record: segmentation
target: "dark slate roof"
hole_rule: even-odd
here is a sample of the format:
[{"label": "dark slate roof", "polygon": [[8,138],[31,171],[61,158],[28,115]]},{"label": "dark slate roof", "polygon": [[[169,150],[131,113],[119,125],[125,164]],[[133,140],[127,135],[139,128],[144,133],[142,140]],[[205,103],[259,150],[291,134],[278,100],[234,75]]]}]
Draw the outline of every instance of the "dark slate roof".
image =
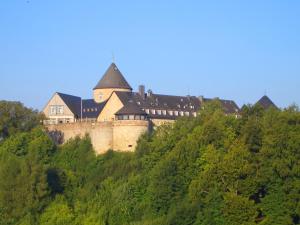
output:
[{"label": "dark slate roof", "polygon": [[85,118],[97,118],[104,107],[106,103],[107,102],[97,103],[93,100],[95,99],[86,99],[82,100],[82,110],[83,108],[82,116],[83,120]]},{"label": "dark slate roof", "polygon": [[[200,99],[195,96],[177,96],[165,95],[153,94],[142,96],[138,93],[132,92],[115,92],[125,107],[129,102],[134,102],[137,108],[135,108],[137,114],[141,110],[147,110],[145,109],[154,110],[152,109],[158,110],[162,110],[184,112],[189,112],[191,116],[193,112],[198,112],[200,109],[202,104]],[[239,108],[234,101],[229,100],[225,100],[219,99],[224,109],[224,112],[228,114],[234,114],[239,112]],[[159,114],[153,114],[149,113],[149,118],[158,119],[174,119],[178,116],[172,116],[167,113],[165,116],[162,112],[159,116]],[[204,102],[214,100],[212,99],[204,99]],[[132,114],[135,110],[131,110]]]},{"label": "dark slate roof", "polygon": [[69,108],[74,115],[78,117],[80,117],[81,107],[81,98],[76,96],[65,94],[57,92],[57,93]]},{"label": "dark slate roof", "polygon": [[[232,100],[217,99],[218,100],[220,101],[224,111],[227,114],[232,114],[239,113],[240,111],[240,110],[236,103]],[[210,101],[217,100],[215,99],[214,99],[204,98],[204,102],[208,102]]]},{"label": "dark slate roof", "polygon": [[147,113],[140,108],[135,102],[131,101],[129,102],[122,108],[117,112],[116,111],[115,115],[147,115]]},{"label": "dark slate roof", "polygon": [[81,103],[82,105],[82,109],[83,109],[82,113],[82,117],[83,119],[88,118],[97,118],[106,103],[107,102],[97,103],[92,99],[82,99],[79,97],[61,93],[57,93],[62,99],[69,108],[74,115],[78,118],[81,118]]},{"label": "dark slate roof", "polygon": [[277,107],[268,96],[264,95],[256,104],[262,105],[261,106],[265,109],[267,109],[271,107],[276,108],[277,108]]},{"label": "dark slate roof", "polygon": [[128,83],[122,74],[114,63],[112,63],[94,89],[116,88],[128,89],[132,90],[131,86]]}]

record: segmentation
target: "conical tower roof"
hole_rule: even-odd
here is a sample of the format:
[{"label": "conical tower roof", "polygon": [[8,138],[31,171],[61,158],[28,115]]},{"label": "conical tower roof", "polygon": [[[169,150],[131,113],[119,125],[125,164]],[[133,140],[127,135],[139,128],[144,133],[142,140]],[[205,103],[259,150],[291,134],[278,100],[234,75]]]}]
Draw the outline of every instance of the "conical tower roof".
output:
[{"label": "conical tower roof", "polygon": [[128,83],[122,74],[119,70],[115,63],[112,63],[94,89],[100,89],[113,88],[128,89],[132,90],[131,86]]}]

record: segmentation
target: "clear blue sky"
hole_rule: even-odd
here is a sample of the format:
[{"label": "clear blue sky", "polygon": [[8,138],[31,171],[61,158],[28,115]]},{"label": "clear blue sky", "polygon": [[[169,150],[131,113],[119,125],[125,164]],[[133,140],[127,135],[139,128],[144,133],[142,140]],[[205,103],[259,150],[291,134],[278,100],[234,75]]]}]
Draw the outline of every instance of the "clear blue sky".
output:
[{"label": "clear blue sky", "polygon": [[55,91],[91,98],[93,88],[112,61],[112,51],[115,56],[117,65],[135,90],[139,84],[144,84],[156,93],[180,95],[201,95],[235,100],[240,106],[245,103],[255,103],[265,92],[279,107],[285,107],[293,103],[300,105],[300,0],[275,0],[197,1],[179,0],[165,1],[159,0],[141,1],[56,0],[0,0],[0,99],[18,100],[33,108],[41,109]]}]

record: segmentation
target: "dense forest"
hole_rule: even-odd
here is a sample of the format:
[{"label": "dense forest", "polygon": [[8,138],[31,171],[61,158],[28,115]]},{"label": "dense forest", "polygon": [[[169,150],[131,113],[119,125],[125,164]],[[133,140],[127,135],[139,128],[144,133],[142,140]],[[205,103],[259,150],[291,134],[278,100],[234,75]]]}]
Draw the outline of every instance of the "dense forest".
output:
[{"label": "dense forest", "polygon": [[267,225],[283,224],[281,225],[300,224],[300,111],[295,105],[283,110],[272,109],[264,110],[258,106],[244,106],[240,118],[224,114],[218,101],[205,105],[196,118],[182,118],[172,125],[161,126],[153,132],[142,136],[134,153],[124,153],[109,151],[105,155],[95,156],[89,137],[71,140],[61,146],[56,146],[40,123],[41,117],[38,112],[24,107],[21,103],[0,101],[0,224],[13,225],[125,225],[248,225],[256,224]]}]

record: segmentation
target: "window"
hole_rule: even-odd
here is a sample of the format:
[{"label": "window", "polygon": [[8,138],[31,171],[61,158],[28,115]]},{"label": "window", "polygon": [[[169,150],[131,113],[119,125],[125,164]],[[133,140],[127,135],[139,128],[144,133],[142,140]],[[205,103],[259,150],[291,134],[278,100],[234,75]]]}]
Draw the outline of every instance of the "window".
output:
[{"label": "window", "polygon": [[63,114],[64,113],[63,106],[57,106],[57,114]]},{"label": "window", "polygon": [[50,109],[50,114],[52,115],[56,114],[56,107],[55,106],[51,106]]},{"label": "window", "polygon": [[103,98],[104,97],[103,93],[100,92],[99,95],[99,100],[101,101]]},{"label": "window", "polygon": [[123,118],[124,120],[128,120],[128,115],[124,115]]},{"label": "window", "polygon": [[193,116],[196,117],[197,115],[197,113],[195,112],[193,112]]},{"label": "window", "polygon": [[185,112],[185,116],[189,116],[191,114],[189,112]]},{"label": "window", "polygon": [[148,115],[150,111],[149,110],[149,109],[145,109],[145,111]]},{"label": "window", "polygon": [[141,120],[141,116],[139,115],[135,115],[135,120]]},{"label": "window", "polygon": [[155,114],[155,110],[153,108],[151,111],[152,114]]},{"label": "window", "polygon": [[53,115],[62,115],[64,113],[64,109],[63,106],[50,106],[50,114]]},{"label": "window", "polygon": [[129,115],[129,120],[134,120],[134,115]]},{"label": "window", "polygon": [[164,110],[162,111],[163,115],[166,115],[167,111],[166,113],[166,110]]},{"label": "window", "polygon": [[141,115],[141,120],[145,120],[146,117],[143,115]]},{"label": "window", "polygon": [[171,116],[173,116],[173,111],[168,111],[168,114]]},{"label": "window", "polygon": [[183,116],[184,114],[184,112],[182,111],[180,111],[180,115]]},{"label": "window", "polygon": [[161,110],[157,110],[157,114],[160,115],[161,115]]},{"label": "window", "polygon": [[175,116],[178,116],[178,111],[176,111],[174,112]]}]

